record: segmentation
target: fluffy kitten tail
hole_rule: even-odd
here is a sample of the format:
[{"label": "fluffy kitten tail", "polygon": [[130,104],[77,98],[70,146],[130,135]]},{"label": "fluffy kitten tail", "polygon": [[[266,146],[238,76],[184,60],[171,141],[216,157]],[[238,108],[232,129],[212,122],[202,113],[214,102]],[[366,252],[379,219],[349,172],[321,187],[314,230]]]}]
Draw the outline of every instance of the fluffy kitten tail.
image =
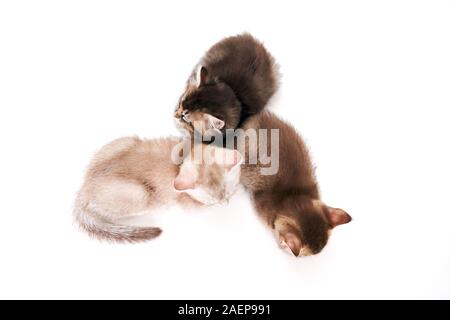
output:
[{"label": "fluffy kitten tail", "polygon": [[76,208],[74,212],[74,218],[77,225],[91,237],[100,240],[104,240],[112,242],[123,242],[134,243],[147,241],[159,236],[162,232],[161,228],[151,227],[138,227],[122,225],[117,225],[110,222],[101,217],[97,214],[87,209]]}]

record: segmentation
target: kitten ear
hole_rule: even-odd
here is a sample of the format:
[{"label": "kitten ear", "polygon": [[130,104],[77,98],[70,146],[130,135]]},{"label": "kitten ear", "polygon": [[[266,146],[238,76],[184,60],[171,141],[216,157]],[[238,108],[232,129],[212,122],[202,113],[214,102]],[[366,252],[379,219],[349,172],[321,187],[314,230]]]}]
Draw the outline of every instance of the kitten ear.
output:
[{"label": "kitten ear", "polygon": [[197,70],[197,72],[196,77],[197,87],[199,87],[206,84],[208,82],[209,78],[209,74],[207,70],[204,66],[200,65]]},{"label": "kitten ear", "polygon": [[178,175],[174,180],[173,185],[176,191],[184,191],[190,189],[194,189],[195,187],[195,181],[196,183],[195,175],[191,172],[181,167]]},{"label": "kitten ear", "polygon": [[224,121],[209,114],[204,113],[206,114],[204,114],[205,129],[207,130],[211,129],[215,130],[219,130],[219,131],[224,127],[225,123]]},{"label": "kitten ear", "polygon": [[281,216],[278,216],[274,223],[274,227],[280,244],[283,248],[287,246],[294,255],[298,257],[302,248],[302,243],[300,237],[299,232],[297,228],[293,226],[291,221],[285,217]]},{"label": "kitten ear", "polygon": [[243,163],[243,158],[240,152],[239,151],[225,148],[216,148],[215,151],[215,162],[229,170],[233,169],[234,167],[238,166]]},{"label": "kitten ear", "polygon": [[350,215],[343,210],[341,209],[329,207],[328,208],[327,212],[326,210],[326,215],[329,222],[333,228],[339,225],[349,223],[352,219]]},{"label": "kitten ear", "polygon": [[287,246],[296,257],[298,257],[300,253],[301,247],[301,242],[299,237],[296,233],[291,231],[286,231],[288,232],[280,233],[279,237],[280,243],[283,246]]}]

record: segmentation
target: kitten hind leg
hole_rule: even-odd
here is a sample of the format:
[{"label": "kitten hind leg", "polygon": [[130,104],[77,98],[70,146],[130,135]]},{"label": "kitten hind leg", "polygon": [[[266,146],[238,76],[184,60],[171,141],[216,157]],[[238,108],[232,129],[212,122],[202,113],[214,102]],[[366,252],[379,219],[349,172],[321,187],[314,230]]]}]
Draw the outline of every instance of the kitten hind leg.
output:
[{"label": "kitten hind leg", "polygon": [[122,218],[126,218],[139,215],[148,207],[149,200],[148,194],[143,185],[132,181],[110,177],[103,178],[89,181],[82,189],[78,195],[74,209],[74,214],[75,222],[85,231],[94,238],[117,242],[139,242],[149,240],[159,236],[162,230],[155,227],[146,227],[130,226],[124,225],[119,222]]},{"label": "kitten hind leg", "polygon": [[96,213],[105,218],[113,220],[139,215],[148,208],[148,193],[143,185],[132,181],[122,180],[115,178],[104,178],[90,188],[90,197],[89,206],[94,207]]}]

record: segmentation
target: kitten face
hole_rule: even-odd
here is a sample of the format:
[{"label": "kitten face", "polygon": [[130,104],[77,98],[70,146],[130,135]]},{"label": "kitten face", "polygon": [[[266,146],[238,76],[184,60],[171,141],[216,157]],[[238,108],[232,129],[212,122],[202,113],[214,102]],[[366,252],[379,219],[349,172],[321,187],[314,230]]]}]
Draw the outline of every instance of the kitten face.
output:
[{"label": "kitten face", "polygon": [[240,168],[243,158],[238,151],[221,148],[209,145],[201,145],[195,147],[193,153],[198,152],[203,152],[203,161],[196,161],[194,153],[186,158],[180,168],[180,172],[174,181],[174,188],[179,192],[184,192],[190,195],[194,199],[206,205],[212,205],[217,203],[221,203],[228,200],[236,190],[239,183],[240,173]]},{"label": "kitten face", "polygon": [[292,253],[296,256],[305,256],[319,253],[323,249],[327,242],[333,228],[339,225],[347,223],[351,221],[351,217],[345,211],[327,206],[319,200],[302,200],[289,199],[291,203],[283,206],[283,213],[278,215],[274,222],[274,229],[281,246],[289,248]]},{"label": "kitten face", "polygon": [[[203,134],[205,130],[213,129],[224,133],[226,128],[236,128],[239,122],[241,109],[240,104],[232,89],[226,84],[215,79],[210,79],[205,68],[200,66],[196,79],[192,79],[189,83],[186,91],[181,98],[174,115],[175,119],[180,127],[185,129],[192,133],[195,130]],[[197,126],[193,127],[195,122],[197,122]]]}]

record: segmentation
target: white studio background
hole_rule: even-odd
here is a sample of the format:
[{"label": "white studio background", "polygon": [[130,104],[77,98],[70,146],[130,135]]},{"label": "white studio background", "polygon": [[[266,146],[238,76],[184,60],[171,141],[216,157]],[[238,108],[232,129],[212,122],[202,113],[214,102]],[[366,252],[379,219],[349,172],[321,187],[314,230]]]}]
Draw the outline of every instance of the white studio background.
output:
[{"label": "white studio background", "polygon": [[[0,215],[0,298],[204,298],[305,299],[314,298],[450,298],[449,114],[450,104],[450,1],[180,1],[88,1],[1,1],[0,6]],[[216,40],[248,30],[265,43],[281,65],[284,84],[269,108],[291,122],[303,135],[311,149],[325,203],[345,209],[355,218],[350,224],[337,228],[322,254],[297,260],[279,249],[272,236],[259,221],[244,190],[234,197],[228,207],[215,207],[189,213],[178,209],[155,213],[150,221],[164,230],[162,237],[141,245],[110,245],[91,240],[71,225],[71,208],[85,168],[94,151],[114,138],[129,135],[153,137],[177,134],[171,116],[186,79],[199,58]]]}]

